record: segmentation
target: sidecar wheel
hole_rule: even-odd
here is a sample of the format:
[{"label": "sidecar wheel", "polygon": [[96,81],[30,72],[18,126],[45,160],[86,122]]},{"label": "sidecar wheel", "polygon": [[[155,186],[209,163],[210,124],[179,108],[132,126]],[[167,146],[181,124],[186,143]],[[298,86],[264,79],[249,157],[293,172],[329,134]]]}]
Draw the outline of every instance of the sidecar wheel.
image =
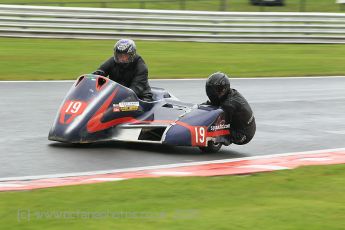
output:
[{"label": "sidecar wheel", "polygon": [[200,150],[205,153],[214,153],[218,152],[221,148],[222,147],[222,143],[214,143],[213,141],[209,141],[207,146],[205,147],[199,147]]}]

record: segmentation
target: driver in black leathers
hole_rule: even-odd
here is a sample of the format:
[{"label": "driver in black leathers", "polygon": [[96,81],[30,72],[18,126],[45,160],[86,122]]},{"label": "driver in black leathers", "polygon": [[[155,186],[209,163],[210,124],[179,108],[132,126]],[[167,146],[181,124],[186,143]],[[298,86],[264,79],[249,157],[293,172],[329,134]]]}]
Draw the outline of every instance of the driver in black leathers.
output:
[{"label": "driver in black leathers", "polygon": [[114,49],[114,56],[110,58],[101,65],[93,74],[105,76],[105,77],[109,76],[110,79],[116,82],[133,90],[140,99],[147,101],[152,101],[152,94],[151,89],[148,83],[148,69],[144,61],[140,55],[136,53],[136,47],[134,41],[129,39],[121,39],[115,44]]},{"label": "driver in black leathers", "polygon": [[230,138],[229,142],[234,144],[241,145],[246,144],[252,140],[256,131],[256,125],[254,116],[250,106],[245,98],[235,89],[230,88],[230,81],[227,75],[218,71],[217,73],[211,74],[207,80],[206,85],[206,91],[209,101],[205,104],[210,104],[216,106],[220,106],[224,111],[226,115],[226,119],[230,126]]}]

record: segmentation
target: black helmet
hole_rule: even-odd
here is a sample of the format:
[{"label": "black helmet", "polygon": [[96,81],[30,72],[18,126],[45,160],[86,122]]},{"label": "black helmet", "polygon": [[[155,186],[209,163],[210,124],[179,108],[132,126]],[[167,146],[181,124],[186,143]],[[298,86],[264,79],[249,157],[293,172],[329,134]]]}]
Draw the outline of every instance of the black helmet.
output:
[{"label": "black helmet", "polygon": [[212,104],[214,104],[219,105],[221,101],[225,99],[226,95],[230,92],[230,83],[229,79],[227,75],[221,72],[217,72],[212,74],[208,77],[206,84],[206,93],[210,100]]},{"label": "black helmet", "polygon": [[136,46],[133,40],[127,39],[121,39],[115,44],[114,49],[114,59],[116,63],[123,64],[127,64],[133,62],[136,55]]}]

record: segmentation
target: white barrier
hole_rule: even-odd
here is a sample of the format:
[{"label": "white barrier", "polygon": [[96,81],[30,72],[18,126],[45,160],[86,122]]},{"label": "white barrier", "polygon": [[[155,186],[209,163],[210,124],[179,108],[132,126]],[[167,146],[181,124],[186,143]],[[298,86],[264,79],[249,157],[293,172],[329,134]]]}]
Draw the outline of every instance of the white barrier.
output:
[{"label": "white barrier", "polygon": [[116,39],[122,37],[130,37],[134,39],[189,41],[222,42],[246,42],[269,43],[345,43],[345,14],[339,13],[274,13],[252,12],[226,12],[159,10],[125,9],[86,8],[68,7],[29,6],[9,5],[0,5],[0,36],[7,37],[31,37],[54,38],[109,39]]}]

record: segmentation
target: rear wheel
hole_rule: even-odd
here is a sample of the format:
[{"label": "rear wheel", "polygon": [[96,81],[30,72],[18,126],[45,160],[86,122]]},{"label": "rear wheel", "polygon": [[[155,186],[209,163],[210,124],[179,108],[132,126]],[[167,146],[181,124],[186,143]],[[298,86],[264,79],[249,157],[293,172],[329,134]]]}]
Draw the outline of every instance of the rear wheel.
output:
[{"label": "rear wheel", "polygon": [[199,147],[200,150],[205,153],[215,153],[219,151],[222,146],[222,144],[220,143],[214,143],[213,141],[209,141],[207,146],[205,147]]}]

